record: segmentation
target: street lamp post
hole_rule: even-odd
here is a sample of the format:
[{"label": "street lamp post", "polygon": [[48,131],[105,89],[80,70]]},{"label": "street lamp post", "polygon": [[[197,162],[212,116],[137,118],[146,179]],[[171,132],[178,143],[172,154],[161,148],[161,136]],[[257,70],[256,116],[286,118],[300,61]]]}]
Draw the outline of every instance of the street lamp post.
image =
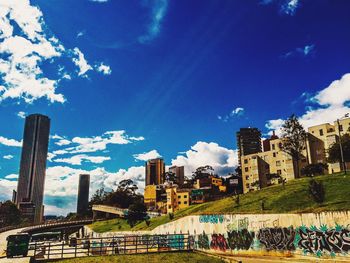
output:
[{"label": "street lamp post", "polygon": [[[345,164],[344,157],[342,143],[340,127],[340,123],[338,118],[337,121],[338,126],[339,142],[341,158],[341,161],[345,175],[347,173],[346,162]],[[349,113],[345,114],[342,118],[344,118],[345,116],[345,118],[349,117]]]}]

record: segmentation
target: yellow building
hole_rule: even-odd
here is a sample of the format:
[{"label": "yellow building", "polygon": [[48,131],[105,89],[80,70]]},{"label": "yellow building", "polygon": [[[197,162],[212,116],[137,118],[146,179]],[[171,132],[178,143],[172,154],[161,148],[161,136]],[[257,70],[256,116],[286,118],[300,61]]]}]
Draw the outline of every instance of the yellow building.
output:
[{"label": "yellow building", "polygon": [[197,179],[193,185],[194,189],[199,189],[205,187],[209,187],[216,186],[219,188],[220,192],[226,192],[226,187],[227,186],[223,185],[223,180],[222,178],[218,178],[213,176],[210,176],[206,178]]},{"label": "yellow building", "polygon": [[175,186],[173,186],[166,189],[167,199],[167,213],[173,213],[180,209],[188,207],[190,204],[190,194],[191,190],[187,189],[179,189]]},{"label": "yellow building", "polygon": [[157,202],[157,186],[155,185],[148,185],[145,187],[144,194],[144,204],[148,207],[155,207]]}]

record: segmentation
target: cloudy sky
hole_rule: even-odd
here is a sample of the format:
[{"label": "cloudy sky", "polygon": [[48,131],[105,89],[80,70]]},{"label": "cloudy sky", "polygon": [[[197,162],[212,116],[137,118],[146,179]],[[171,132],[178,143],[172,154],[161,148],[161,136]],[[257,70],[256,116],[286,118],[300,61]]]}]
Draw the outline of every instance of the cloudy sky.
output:
[{"label": "cloudy sky", "polygon": [[330,122],[350,111],[350,2],[346,0],[320,0],[316,1],[296,0],[129,0],[0,0],[0,200],[8,199],[17,185],[24,121],[25,116],[32,113],[47,114],[51,119],[51,133],[45,195],[45,214],[63,214],[75,210],[78,178],[79,173],[91,173],[91,193],[101,186],[112,190],[121,179],[130,178],[136,181],[142,191],[144,184],[144,160],[162,156],[167,164],[186,165],[186,173],[190,174],[197,166],[210,164],[221,176],[233,170],[237,163],[235,132],[241,127],[253,126],[260,128],[265,136],[280,125],[291,113],[297,114],[306,127],[325,122]]}]

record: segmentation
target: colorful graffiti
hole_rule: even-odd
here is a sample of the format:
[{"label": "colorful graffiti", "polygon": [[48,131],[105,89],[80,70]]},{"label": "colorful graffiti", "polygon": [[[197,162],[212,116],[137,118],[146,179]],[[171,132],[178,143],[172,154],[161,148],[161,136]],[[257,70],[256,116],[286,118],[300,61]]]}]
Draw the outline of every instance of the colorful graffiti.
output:
[{"label": "colorful graffiti", "polygon": [[333,229],[329,229],[324,225],[319,228],[313,226],[309,228],[304,226],[300,227],[297,231],[297,235],[295,241],[299,248],[302,249],[305,254],[309,253],[314,254],[320,257],[321,256],[326,253],[328,253],[332,256],[334,256],[338,253],[348,253],[350,250],[350,230],[346,229],[341,226],[337,226]]},{"label": "colorful graffiti", "polygon": [[238,230],[247,229],[249,225],[249,220],[246,216],[245,218],[239,219],[238,220]]},{"label": "colorful graffiti", "polygon": [[266,250],[286,250],[291,251],[295,250],[294,240],[295,238],[296,233],[294,229],[293,228],[289,228],[283,227],[285,228],[266,228],[260,229],[257,237],[260,242],[261,243],[265,246]]},{"label": "colorful graffiti", "polygon": [[202,223],[210,223],[214,224],[223,223],[224,219],[224,216],[222,215],[201,215],[199,218],[199,222]]},{"label": "colorful graffiti", "polygon": [[209,239],[207,234],[203,231],[203,233],[198,236],[198,248],[201,249],[208,249],[210,248],[209,243]]},{"label": "colorful graffiti", "polygon": [[227,241],[228,241],[228,245],[231,249],[244,250],[249,250],[254,240],[255,235],[254,232],[250,232],[246,229],[243,229],[238,231],[232,230],[234,231],[227,232],[228,236]]},{"label": "colorful graffiti", "polygon": [[224,235],[220,234],[212,234],[210,245],[211,249],[223,251],[225,252],[229,247],[225,238]]}]

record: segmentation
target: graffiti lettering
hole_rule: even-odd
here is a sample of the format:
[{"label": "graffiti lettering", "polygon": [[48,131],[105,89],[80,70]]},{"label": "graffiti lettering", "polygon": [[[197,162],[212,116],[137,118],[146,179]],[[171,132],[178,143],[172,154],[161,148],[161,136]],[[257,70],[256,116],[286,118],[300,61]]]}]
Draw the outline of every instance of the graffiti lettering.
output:
[{"label": "graffiti lettering", "polygon": [[258,237],[259,241],[266,247],[266,250],[288,250],[290,251],[295,250],[294,240],[296,233],[294,229],[290,228],[263,228],[265,229],[260,229],[260,230],[257,237]]},{"label": "graffiti lettering", "polygon": [[238,230],[245,229],[247,229],[249,225],[249,221],[247,217],[246,217],[242,219],[239,219],[238,222]]},{"label": "graffiti lettering", "polygon": [[339,227],[335,229],[327,229],[324,225],[321,229],[317,229],[315,226],[310,229],[305,227],[300,227],[297,232],[298,234],[296,240],[299,247],[304,250],[304,253],[311,253],[321,256],[325,251],[335,256],[335,253],[346,253],[350,251],[350,230]]},{"label": "graffiti lettering", "polygon": [[204,231],[203,232],[203,233],[198,236],[198,248],[203,249],[207,249],[211,248],[209,246],[209,240],[207,234],[206,235]]},{"label": "graffiti lettering", "polygon": [[225,238],[222,234],[212,234],[212,237],[210,245],[211,249],[217,250],[226,251],[229,247]]},{"label": "graffiti lettering", "polygon": [[199,222],[202,223],[211,223],[215,224],[219,223],[223,223],[224,219],[224,216],[222,215],[201,215],[199,218]]},{"label": "graffiti lettering", "polygon": [[250,232],[246,229],[243,229],[239,231],[234,231],[228,232],[228,239],[227,239],[229,247],[232,249],[243,250],[249,250],[253,242],[255,236],[254,232]]}]

